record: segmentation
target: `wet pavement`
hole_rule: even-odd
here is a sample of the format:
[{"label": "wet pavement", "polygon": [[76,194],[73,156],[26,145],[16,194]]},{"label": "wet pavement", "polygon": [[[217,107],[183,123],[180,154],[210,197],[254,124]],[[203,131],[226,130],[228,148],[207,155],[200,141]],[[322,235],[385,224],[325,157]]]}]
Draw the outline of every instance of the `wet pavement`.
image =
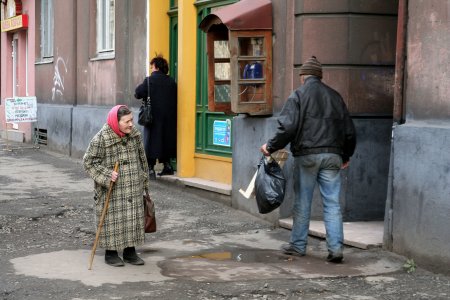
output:
[{"label": "wet pavement", "polygon": [[151,196],[155,202],[157,212],[158,232],[146,235],[146,244],[136,249],[146,264],[142,266],[127,265],[118,269],[104,264],[104,250],[97,249],[92,270],[88,271],[88,263],[95,234],[92,193],[93,183],[85,174],[79,160],[42,149],[21,149],[5,152],[5,140],[0,140],[0,264],[0,299],[450,299],[450,277],[419,268],[408,274],[403,266],[407,258],[377,248],[366,250],[350,247],[345,247],[343,264],[334,264],[324,261],[327,254],[324,240],[311,237],[306,257],[285,256],[277,249],[289,239],[290,232],[248,214],[213,201],[214,195],[200,196],[191,188],[160,180],[151,183]]}]

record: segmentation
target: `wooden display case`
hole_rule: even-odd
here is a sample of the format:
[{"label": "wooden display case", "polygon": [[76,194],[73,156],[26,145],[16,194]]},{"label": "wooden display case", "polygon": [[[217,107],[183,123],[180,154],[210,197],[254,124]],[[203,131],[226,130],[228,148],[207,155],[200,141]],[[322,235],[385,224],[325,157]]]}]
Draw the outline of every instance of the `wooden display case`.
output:
[{"label": "wooden display case", "polygon": [[208,73],[208,111],[234,113],[245,113],[251,115],[272,115],[272,9],[271,2],[266,0],[244,0],[218,10],[203,19],[199,27],[207,33]]}]

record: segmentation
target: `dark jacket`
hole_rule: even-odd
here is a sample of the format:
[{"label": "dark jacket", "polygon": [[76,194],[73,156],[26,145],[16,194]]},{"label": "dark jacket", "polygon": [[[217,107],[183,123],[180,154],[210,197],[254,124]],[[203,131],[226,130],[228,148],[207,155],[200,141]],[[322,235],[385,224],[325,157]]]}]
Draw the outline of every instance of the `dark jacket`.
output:
[{"label": "dark jacket", "polygon": [[175,81],[169,76],[160,71],[155,71],[138,86],[135,91],[135,98],[140,99],[146,99],[148,91],[147,84],[149,80],[153,122],[152,120],[152,125],[144,128],[144,141],[147,157],[152,158],[167,159],[176,157],[177,123],[177,87]]},{"label": "dark jacket", "polygon": [[335,153],[341,155],[344,163],[353,155],[356,144],[356,139],[355,128],[352,120],[349,115],[347,108],[342,98],[338,92],[321,82],[320,78],[312,76],[306,79],[305,84],[300,87],[290,95],[282,110],[278,119],[279,127],[274,137],[267,142],[267,149],[270,153],[283,148],[290,142],[291,144],[291,151],[294,156],[323,153]]}]

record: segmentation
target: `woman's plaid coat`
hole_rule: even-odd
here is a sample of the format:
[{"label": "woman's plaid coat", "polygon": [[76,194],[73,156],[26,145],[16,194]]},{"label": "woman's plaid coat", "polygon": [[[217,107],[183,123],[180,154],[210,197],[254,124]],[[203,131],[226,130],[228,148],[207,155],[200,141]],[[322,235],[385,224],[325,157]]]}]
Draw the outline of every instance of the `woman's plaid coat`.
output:
[{"label": "woman's plaid coat", "polygon": [[135,127],[127,136],[120,138],[106,123],[101,130],[93,137],[83,158],[84,168],[94,181],[95,191],[94,197],[96,218],[96,225],[98,225],[106,197],[115,163],[119,162],[118,178],[114,184],[110,198],[109,206],[99,238],[99,247],[109,250],[121,250],[127,247],[133,247],[144,243],[144,220],[143,197],[144,187],[148,188],[148,167],[140,133]]}]

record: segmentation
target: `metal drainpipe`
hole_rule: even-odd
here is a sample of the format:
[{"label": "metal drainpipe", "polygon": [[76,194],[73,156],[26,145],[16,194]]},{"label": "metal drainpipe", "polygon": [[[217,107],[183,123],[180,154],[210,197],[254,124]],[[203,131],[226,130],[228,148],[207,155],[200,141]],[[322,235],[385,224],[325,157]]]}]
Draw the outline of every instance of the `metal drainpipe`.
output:
[{"label": "metal drainpipe", "polygon": [[399,0],[397,34],[396,57],[395,73],[394,96],[393,123],[392,129],[390,157],[388,181],[386,204],[384,223],[383,248],[392,251],[393,249],[393,183],[394,153],[394,135],[396,126],[405,122],[404,117],[404,99],[403,95],[404,89],[404,72],[405,68],[406,46],[407,20],[408,22],[407,13],[408,0]]},{"label": "metal drainpipe", "polygon": [[[74,126],[73,122],[75,110],[77,108],[78,104],[78,70],[76,67],[74,77],[74,98],[70,115],[70,125],[69,148],[69,157],[72,157],[73,142]],[[78,1],[74,1],[73,6],[73,17],[74,23],[73,34],[74,50],[75,48],[74,55],[74,64],[75,68],[78,64],[78,8]],[[55,5],[55,2],[52,3]],[[53,10],[54,13],[54,7]]]},{"label": "metal drainpipe", "polygon": [[407,17],[408,12],[407,8],[408,4],[408,0],[399,0],[399,2],[397,32],[396,50],[395,71],[394,98],[393,121],[399,124],[404,123],[404,100],[403,93],[405,70],[406,44],[406,39],[408,16]]}]

